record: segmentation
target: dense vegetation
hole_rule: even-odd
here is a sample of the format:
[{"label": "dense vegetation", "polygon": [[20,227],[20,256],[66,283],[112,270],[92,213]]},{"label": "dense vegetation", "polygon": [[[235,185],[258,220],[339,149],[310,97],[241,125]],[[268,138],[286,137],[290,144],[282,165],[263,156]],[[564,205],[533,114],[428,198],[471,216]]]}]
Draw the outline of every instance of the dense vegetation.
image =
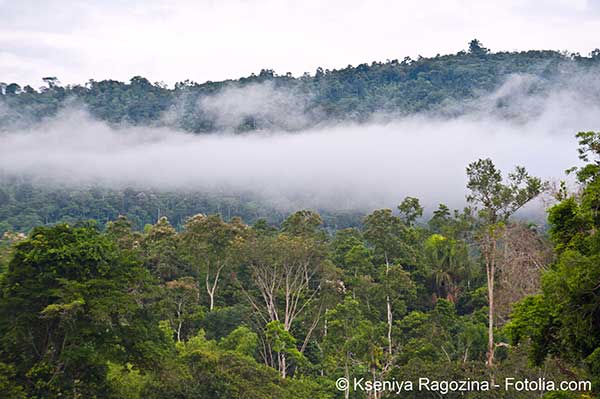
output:
[{"label": "dense vegetation", "polygon": [[[220,82],[206,82],[202,84],[186,81],[169,88],[159,83],[153,84],[143,77],[133,77],[129,83],[114,81],[90,81],[84,85],[64,86],[54,77],[43,78],[47,85],[38,89],[13,83],[0,83],[0,131],[19,129],[39,123],[65,109],[82,106],[94,117],[115,125],[167,126],[198,133],[229,129],[240,131],[259,129],[298,129],[321,123],[344,120],[362,121],[381,113],[395,115],[422,112],[438,112],[446,115],[469,111],[478,102],[468,102],[499,87],[511,74],[527,74],[535,78],[535,83],[526,87],[527,94],[537,95],[570,77],[574,72],[596,71],[600,58],[600,50],[593,51],[589,57],[552,51],[491,52],[474,39],[467,50],[451,55],[371,63],[332,71],[319,69],[313,74],[296,78],[287,74],[278,76],[273,70],[264,70],[255,76]],[[197,213],[220,213],[226,220],[237,214],[250,224],[262,217],[273,223],[280,223],[287,213],[253,196],[201,192],[173,193],[147,188],[109,189],[105,187],[61,187],[54,185],[41,185],[25,177],[6,176],[0,170],[0,235],[7,231],[29,232],[34,226],[91,219],[97,220],[101,226],[120,215],[127,215],[136,230],[155,222],[159,216],[167,216],[176,229],[181,229],[187,217]],[[204,101],[232,88],[249,88],[259,85],[267,90],[261,93],[274,101],[259,96],[260,107],[240,110],[226,126]],[[358,225],[362,215],[350,211],[320,212],[328,230]],[[523,117],[519,110],[511,110],[512,98],[498,97],[492,106],[504,117]],[[286,113],[293,109],[296,122],[291,124]],[[265,112],[268,104],[274,106],[273,110]]]},{"label": "dense vegetation", "polygon": [[[208,132],[228,128],[240,131],[273,128],[291,130],[335,120],[363,121],[378,113],[405,114],[429,111],[462,112],[455,106],[497,88],[512,74],[527,74],[537,78],[538,82],[529,91],[543,91],[554,82],[570,77],[575,70],[581,72],[597,66],[600,59],[600,51],[596,50],[588,57],[551,51],[506,52],[492,53],[476,40],[469,43],[469,49],[455,54],[427,58],[396,60],[351,66],[337,70],[325,70],[318,68],[314,75],[294,77],[289,74],[279,75],[272,70],[264,69],[257,75],[227,81],[198,83],[187,81],[177,83],[172,89],[159,82],[154,84],[140,76],[134,77],[127,83],[112,80],[96,81],[91,80],[85,85],[62,86],[56,77],[45,77],[46,86],[36,89],[30,86],[22,87],[15,83],[0,83],[0,129],[20,127],[40,121],[69,106],[83,106],[95,117],[113,124],[165,125],[193,132]],[[264,83],[279,95],[273,96],[277,113],[262,109],[242,109],[237,119],[223,126],[212,108],[202,101],[229,88],[245,88]],[[280,116],[289,108],[302,110],[299,120],[291,123],[289,118]],[[497,107],[505,107],[504,100],[499,99]]]},{"label": "dense vegetation", "polygon": [[[419,199],[408,197],[395,210],[382,209],[365,216],[360,227],[325,231],[322,218],[313,211],[291,213],[278,227],[260,219],[248,226],[240,218],[198,214],[187,219],[179,231],[164,217],[139,232],[126,217],[115,218],[104,227],[93,221],[35,227],[29,235],[5,234],[0,250],[2,266],[0,308],[0,397],[9,398],[287,398],[398,397],[387,392],[339,392],[334,385],[338,377],[378,379],[501,380],[506,377],[558,380],[593,380],[596,395],[600,388],[600,264],[599,259],[600,133],[579,133],[581,158],[589,164],[576,172],[583,190],[572,194],[561,188],[549,213],[549,238],[535,226],[514,220],[512,214],[542,191],[546,185],[519,167],[504,177],[488,158],[468,165],[469,208],[452,212],[442,204],[424,224]],[[491,391],[466,394],[474,398],[507,398],[540,397],[540,392]],[[401,397],[438,398],[440,392],[404,392]],[[590,397],[588,393],[547,393],[546,398]],[[462,392],[449,392],[445,397],[464,397]]]},{"label": "dense vegetation", "polygon": [[[146,224],[152,224],[162,216],[166,216],[176,229],[180,230],[189,216],[199,213],[211,214],[218,213],[228,220],[235,216],[242,217],[247,223],[253,223],[259,219],[265,219],[271,223],[281,223],[289,212],[254,195],[234,195],[223,193],[188,191],[163,191],[155,189],[112,189],[100,186],[80,187],[41,184],[29,179],[6,178],[0,181],[0,236],[7,231],[28,232],[35,226],[56,224],[62,222],[73,224],[79,221],[93,219],[102,226],[121,215],[126,215],[136,229],[143,229]],[[356,211],[333,211],[329,210],[321,213],[326,229],[331,230],[358,225],[364,213]]]},{"label": "dense vegetation", "polygon": [[[453,211],[443,204],[425,219],[418,198],[406,197],[395,210],[378,209],[365,216],[350,212],[276,211],[256,197],[192,192],[168,193],[151,189],[112,189],[92,186],[75,188],[44,185],[24,176],[0,176],[0,398],[122,398],[126,399],[265,398],[581,398],[600,396],[600,133],[579,132],[580,156],[586,166],[573,170],[581,186],[574,194],[561,187],[548,213],[548,229],[514,218],[513,214],[548,187],[521,167],[503,176],[490,159],[475,160],[467,168],[468,208]],[[73,106],[84,106],[92,116],[115,125],[167,126],[198,133],[230,129],[239,132],[257,129],[295,130],[335,120],[365,121],[378,113],[465,112],[470,100],[497,88],[511,74],[528,74],[536,78],[528,90],[539,93],[574,72],[598,67],[600,50],[587,57],[550,51],[492,53],[474,39],[467,50],[454,55],[388,61],[295,77],[265,69],[255,76],[222,82],[180,82],[173,88],[135,76],[130,82],[104,81],[63,87],[55,77],[45,78],[46,86],[37,90],[12,83],[0,83],[0,131],[26,128]],[[413,391],[404,393],[339,391],[335,384],[339,377],[378,380],[469,380],[502,382],[503,378],[593,381],[592,392],[521,392],[499,389],[474,393]],[[302,110],[297,124],[256,109],[245,110],[235,124],[223,125],[206,101],[227,90],[257,86],[282,102]],[[506,105],[501,98],[493,105],[501,110]]]}]

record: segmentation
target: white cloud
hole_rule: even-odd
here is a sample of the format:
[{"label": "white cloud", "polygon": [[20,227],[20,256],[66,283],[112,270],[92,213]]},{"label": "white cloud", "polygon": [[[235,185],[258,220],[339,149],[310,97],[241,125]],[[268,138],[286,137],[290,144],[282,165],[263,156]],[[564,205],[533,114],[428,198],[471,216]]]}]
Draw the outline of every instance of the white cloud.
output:
[{"label": "white cloud", "polygon": [[[241,135],[222,134],[196,135],[166,129],[142,127],[112,128],[102,122],[92,120],[84,112],[71,110],[30,130],[7,132],[0,136],[0,174],[26,174],[47,182],[66,184],[98,184],[113,187],[123,186],[152,187],[165,190],[200,190],[233,193],[253,193],[281,206],[294,209],[309,206],[340,209],[392,206],[407,195],[420,197],[430,209],[442,201],[458,208],[464,204],[465,165],[479,158],[491,157],[504,171],[523,164],[534,174],[547,179],[563,178],[563,171],[577,163],[575,132],[597,128],[600,123],[600,106],[588,96],[600,90],[600,80],[575,74],[548,93],[532,94],[527,89],[533,84],[530,77],[515,76],[496,92],[481,98],[467,115],[448,119],[418,115],[385,123],[347,124],[315,128],[295,133],[263,132]],[[268,99],[260,94],[273,88],[250,88],[255,93],[244,96],[235,90],[222,93],[212,99],[224,113],[217,114],[225,128],[232,125],[226,118],[236,121],[240,112],[260,110]],[[508,99],[517,107],[500,114],[492,112],[498,99]]]},{"label": "white cloud", "polygon": [[268,81],[264,83],[254,83],[242,87],[235,85],[228,86],[214,95],[201,98],[198,104],[198,108],[216,122],[216,129],[230,131],[234,130],[243,123],[249,117],[257,118],[260,124],[259,128],[266,129],[275,126],[290,130],[297,130],[310,126],[310,119],[306,108],[311,96],[288,89],[277,88],[272,82]]}]

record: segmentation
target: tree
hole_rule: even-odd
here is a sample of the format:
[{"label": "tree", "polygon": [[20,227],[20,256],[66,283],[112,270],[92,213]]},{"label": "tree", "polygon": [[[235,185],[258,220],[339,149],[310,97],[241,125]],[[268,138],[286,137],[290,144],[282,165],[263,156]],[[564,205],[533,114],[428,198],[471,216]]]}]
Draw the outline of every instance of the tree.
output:
[{"label": "tree", "polygon": [[[261,319],[266,324],[277,321],[281,322],[284,330],[289,332],[293,324],[297,319],[317,297],[321,289],[321,273],[324,267],[325,256],[324,247],[320,241],[309,235],[290,236],[287,232],[274,236],[257,235],[252,237],[241,243],[240,252],[242,261],[248,268],[251,276],[251,286],[240,285],[251,305]],[[286,356],[283,352],[278,367],[283,377],[287,375]],[[263,356],[266,363],[274,366],[268,356],[268,350],[264,347]],[[288,220],[288,225],[299,218],[293,214]],[[309,339],[313,328],[309,328],[305,341]],[[321,317],[318,312],[313,318]]]},{"label": "tree", "polygon": [[14,246],[19,242],[25,239],[27,237],[21,233],[14,233],[9,231],[5,231],[0,238],[0,276],[6,269],[9,261],[12,255]]},{"label": "tree", "polygon": [[258,335],[244,325],[241,325],[234,330],[219,342],[220,347],[226,350],[231,350],[250,358],[254,358],[258,343]]},{"label": "tree", "polygon": [[169,320],[176,336],[177,342],[181,342],[184,336],[184,330],[183,332],[184,323],[188,323],[201,315],[201,310],[198,305],[198,288],[195,280],[191,277],[184,277],[179,279],[166,282],[165,285],[166,290],[164,300],[166,309],[169,316]]},{"label": "tree", "polygon": [[4,89],[6,95],[15,95],[20,93],[21,91],[21,86],[16,83],[10,83],[5,87],[5,91]]},{"label": "tree", "polygon": [[22,387],[18,385],[14,382],[15,375],[15,371],[13,366],[5,364],[0,362],[0,397],[7,399],[27,399],[27,396]]},{"label": "tree", "polygon": [[233,250],[237,241],[243,240],[247,234],[247,226],[243,224],[239,218],[234,218],[231,222],[227,223],[218,215],[207,216],[199,214],[187,219],[182,237],[186,251],[194,264],[196,265],[200,275],[204,274],[205,289],[209,298],[209,310],[213,311],[215,304],[215,295],[223,270],[233,262],[234,255]]},{"label": "tree", "polygon": [[[358,288],[359,292],[367,278],[370,282],[376,274],[372,259],[372,251],[365,247],[363,243],[358,243],[349,249],[344,256],[342,266],[345,273],[344,282],[349,284],[349,285],[352,290],[352,296],[356,299],[356,292]],[[368,306],[368,292],[366,296],[362,299],[365,299]]]},{"label": "tree", "polygon": [[440,234],[433,234],[425,240],[424,250],[428,266],[428,271],[429,277],[432,282],[437,297],[446,299],[452,302],[456,302],[459,292],[459,284],[461,280],[469,278],[472,274],[471,265],[471,260],[469,256],[468,249],[465,243],[444,236]]},{"label": "tree", "polygon": [[515,306],[511,320],[506,328],[515,344],[525,341],[531,342],[530,358],[538,365],[550,356],[557,357],[571,366],[570,375],[578,374],[581,369],[591,378],[596,392],[600,390],[600,250],[599,243],[600,219],[598,212],[600,205],[600,132],[581,132],[576,135],[579,139],[579,156],[586,164],[577,170],[577,178],[582,185],[581,195],[566,195],[560,202],[549,209],[550,236],[557,255],[556,261],[542,275],[541,293],[524,299]]},{"label": "tree", "polygon": [[[181,244],[176,231],[172,226],[166,217],[162,216],[155,225],[149,226],[147,232],[141,241],[140,249],[144,260],[145,265],[152,273],[155,276],[164,282],[184,276],[189,275],[190,271],[181,253],[180,248]],[[110,233],[116,233],[115,229],[111,229]]]},{"label": "tree", "polygon": [[303,210],[294,213],[282,222],[282,232],[292,236],[310,236],[314,237],[323,233],[321,229],[323,222],[321,217],[316,213],[307,210]]},{"label": "tree", "polygon": [[482,43],[477,39],[474,39],[470,41],[469,46],[469,53],[470,53],[477,56],[483,56],[489,53],[489,49],[483,47]]},{"label": "tree", "polygon": [[60,83],[57,77],[43,77],[42,79],[48,86],[51,89],[55,87],[60,84]]},{"label": "tree", "polygon": [[381,271],[379,278],[380,287],[377,289],[383,294],[385,294],[386,298],[389,298],[393,312],[394,317],[398,319],[405,315],[409,307],[409,304],[413,303],[416,298],[416,288],[415,284],[411,279],[410,274],[398,265],[393,265],[386,271]]},{"label": "tree", "polygon": [[[372,355],[376,355],[376,343],[373,336],[375,328],[369,321],[365,319],[360,309],[359,302],[347,296],[343,302],[327,312],[328,328],[327,335],[324,340],[324,349],[326,356],[326,363],[331,371],[335,372],[340,369],[347,380],[352,381],[351,376],[358,377],[367,370],[369,365],[373,365],[381,359],[373,359]],[[350,388],[343,393],[346,399],[350,397]]]},{"label": "tree", "polygon": [[266,355],[270,356],[272,350],[276,355],[276,362],[271,360],[272,364],[276,363],[282,378],[286,378],[287,374],[287,359],[292,358],[296,360],[296,362],[304,360],[302,353],[296,348],[296,340],[280,321],[275,320],[266,324],[264,333],[269,351]]},{"label": "tree", "polygon": [[[367,240],[374,248],[376,259],[382,260],[385,268],[384,274],[387,276],[392,266],[396,263],[400,268],[404,262],[414,261],[415,255],[414,249],[410,245],[411,241],[411,235],[407,227],[399,217],[392,215],[391,209],[384,209],[375,211],[364,219],[364,235]],[[392,301],[388,294],[386,300],[388,350],[388,354],[391,358],[393,347],[392,336],[393,318]]]},{"label": "tree", "polygon": [[506,322],[512,310],[512,305],[527,296],[539,292],[541,276],[553,259],[552,249],[547,239],[540,234],[534,226],[529,226],[519,222],[513,222],[506,225],[502,240],[502,247],[501,262],[498,266],[497,285],[496,315],[500,325]]},{"label": "tree", "polygon": [[480,159],[468,165],[466,169],[468,179],[467,188],[471,191],[466,200],[471,204],[480,207],[479,214],[481,225],[481,231],[479,237],[479,244],[485,266],[488,296],[488,345],[487,364],[489,368],[493,366],[496,345],[494,341],[494,291],[499,253],[498,244],[505,231],[505,224],[512,215],[542,192],[544,185],[539,178],[530,176],[524,167],[517,166],[514,172],[508,174],[508,180],[504,182],[500,171],[496,168],[491,159]]},{"label": "tree", "polygon": [[108,237],[115,241],[119,247],[124,250],[131,250],[139,248],[142,237],[138,232],[133,232],[133,224],[125,215],[119,215],[115,221],[108,222],[106,228],[107,237]]},{"label": "tree", "polygon": [[418,218],[422,216],[423,212],[423,208],[420,204],[419,199],[414,197],[406,197],[403,201],[398,207],[401,215],[402,221],[409,226],[413,225]]},{"label": "tree", "polygon": [[59,225],[52,227],[37,227],[29,237],[17,244],[2,284],[2,296],[0,300],[0,358],[15,365],[16,380],[33,396],[46,397],[70,396],[75,397],[107,396],[109,388],[106,383],[107,361],[128,362],[150,368],[159,357],[164,356],[166,348],[155,318],[148,316],[148,302],[151,298],[152,279],[137,261],[123,255],[112,241],[98,232],[93,226],[75,227]]}]

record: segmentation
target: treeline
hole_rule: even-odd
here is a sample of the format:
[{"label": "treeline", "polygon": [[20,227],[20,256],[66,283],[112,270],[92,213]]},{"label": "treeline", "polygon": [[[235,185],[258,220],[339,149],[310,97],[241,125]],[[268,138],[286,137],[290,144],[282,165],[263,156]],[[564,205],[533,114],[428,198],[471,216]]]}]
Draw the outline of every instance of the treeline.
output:
[{"label": "treeline", "polygon": [[[128,83],[111,80],[90,81],[84,85],[62,86],[56,77],[45,77],[46,86],[37,89],[8,82],[0,83],[0,130],[26,126],[57,114],[60,110],[73,105],[84,106],[96,118],[113,124],[153,125],[174,127],[192,132],[211,132],[222,128],[216,115],[202,106],[202,100],[232,87],[243,88],[251,85],[268,83],[273,90],[301,99],[301,103],[290,105],[300,109],[305,119],[301,124],[289,124],[277,116],[284,111],[279,110],[273,114],[249,110],[231,128],[237,131],[274,128],[286,130],[304,128],[326,121],[364,121],[377,113],[406,114],[435,110],[450,104],[456,104],[497,88],[510,74],[527,74],[540,78],[541,86],[534,90],[544,90],[544,82],[549,83],[597,65],[600,58],[600,51],[594,50],[589,57],[552,51],[501,52],[492,53],[476,40],[469,43],[469,49],[455,54],[427,58],[395,60],[350,66],[337,70],[325,70],[318,68],[314,74],[294,77],[290,74],[278,75],[273,70],[265,69],[258,74],[236,80],[199,83],[186,80],[170,88],[159,82],[153,83],[140,76],[133,77]],[[506,105],[500,99],[496,106],[500,108]],[[461,112],[451,107],[451,112]]]},{"label": "treeline", "polygon": [[[505,377],[556,380],[593,380],[596,395],[600,387],[600,248],[599,244],[600,133],[579,133],[581,158],[589,164],[576,172],[583,189],[575,195],[562,188],[556,195],[558,203],[549,209],[550,237],[546,237],[534,226],[511,219],[514,213],[545,189],[545,184],[519,167],[504,177],[488,158],[468,165],[469,208],[453,212],[442,204],[425,224],[417,223],[423,212],[417,198],[406,197],[395,212],[385,208],[366,215],[360,228],[341,229],[332,234],[323,228],[323,219],[313,211],[291,213],[278,227],[260,219],[251,226],[235,217],[225,221],[220,215],[194,215],[177,231],[165,217],[139,232],[125,216],[109,222],[104,230],[95,222],[36,227],[28,236],[7,233],[0,249],[3,270],[0,281],[0,396],[4,398],[373,398],[398,397],[389,393],[339,392],[334,385],[337,378],[416,380],[421,377],[439,380],[501,380]],[[539,392],[493,391],[471,393],[451,392],[443,397],[502,398],[541,397]],[[440,392],[403,392],[405,398],[438,398]],[[548,393],[545,398],[585,398],[592,393]]]},{"label": "treeline", "polygon": [[[102,228],[108,222],[116,219],[121,215],[126,216],[131,222],[134,229],[141,230],[147,225],[154,223],[164,215],[177,230],[181,230],[189,216],[199,213],[210,214],[221,214],[226,221],[237,215],[249,224],[264,218],[268,223],[279,224],[284,220],[289,212],[282,210],[292,205],[273,204],[254,195],[235,195],[216,192],[188,191],[163,191],[154,189],[130,188],[121,189],[82,185],[78,187],[51,185],[26,178],[0,177],[0,236],[8,231],[28,233],[33,227],[61,223],[75,224],[80,221],[92,219],[97,221]],[[325,229],[332,230],[359,225],[365,212],[336,210],[321,211]]]}]

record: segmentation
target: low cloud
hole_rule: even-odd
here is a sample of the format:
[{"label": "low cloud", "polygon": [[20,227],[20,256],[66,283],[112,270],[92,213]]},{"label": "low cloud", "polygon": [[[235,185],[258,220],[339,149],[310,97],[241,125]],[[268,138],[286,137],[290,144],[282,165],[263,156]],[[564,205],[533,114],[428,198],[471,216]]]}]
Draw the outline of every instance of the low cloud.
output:
[{"label": "low cloud", "polygon": [[288,88],[277,88],[271,80],[263,83],[254,83],[243,86],[233,85],[228,86],[213,95],[200,98],[197,105],[200,111],[204,113],[214,120],[218,130],[232,131],[245,124],[252,124],[261,129],[269,129],[275,126],[288,130],[297,130],[308,127],[314,118],[309,115],[307,107],[311,100],[311,96]]},{"label": "low cloud", "polygon": [[458,208],[464,204],[465,166],[474,159],[490,157],[505,171],[522,164],[533,174],[548,180],[562,178],[564,169],[577,164],[575,132],[597,129],[600,124],[600,107],[592,94],[600,92],[598,82],[590,79],[586,90],[580,91],[578,84],[558,85],[554,90],[537,92],[531,76],[512,77],[498,92],[481,97],[468,111],[453,117],[434,117],[422,115],[365,124],[342,124],[293,132],[261,131],[243,134],[227,133],[240,119],[258,112],[266,119],[278,118],[300,128],[307,121],[302,99],[277,94],[272,86],[251,87],[250,92],[232,88],[202,101],[204,109],[213,111],[224,133],[197,135],[165,128],[147,127],[129,127],[115,128],[93,119],[83,111],[70,109],[34,128],[2,133],[0,137],[0,175],[28,175],[40,182],[68,185],[92,184],[113,187],[150,187],[157,189],[252,194],[282,208],[316,207],[322,209],[371,209],[383,206],[394,206],[407,195],[420,197],[430,209],[443,202]]}]

